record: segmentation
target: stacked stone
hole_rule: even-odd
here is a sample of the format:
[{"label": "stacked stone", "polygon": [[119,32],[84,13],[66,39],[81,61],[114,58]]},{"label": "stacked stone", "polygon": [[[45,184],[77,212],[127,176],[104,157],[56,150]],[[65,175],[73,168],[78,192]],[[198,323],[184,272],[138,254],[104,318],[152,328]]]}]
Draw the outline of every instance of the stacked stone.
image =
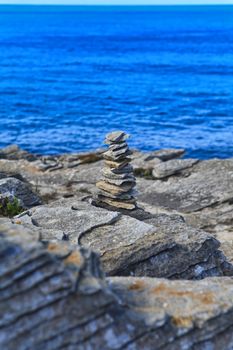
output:
[{"label": "stacked stone", "polygon": [[136,200],[134,197],[135,193],[134,188],[136,184],[136,180],[133,173],[133,168],[130,164],[131,159],[129,157],[131,152],[126,141],[130,136],[121,131],[117,131],[111,133],[106,136],[105,143],[110,146],[104,154],[105,166],[102,171],[103,178],[96,184],[98,189],[96,202],[99,204],[106,204],[110,206],[122,209],[132,210],[136,208]]}]

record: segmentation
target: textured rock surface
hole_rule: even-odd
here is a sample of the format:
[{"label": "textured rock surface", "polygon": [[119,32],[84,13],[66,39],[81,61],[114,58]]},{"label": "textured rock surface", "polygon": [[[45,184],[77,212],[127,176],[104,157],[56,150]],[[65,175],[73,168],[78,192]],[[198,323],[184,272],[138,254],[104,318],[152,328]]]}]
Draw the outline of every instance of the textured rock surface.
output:
[{"label": "textured rock surface", "polygon": [[0,348],[10,350],[40,349],[47,350],[67,349],[71,350],[102,349],[155,350],[160,349],[231,350],[233,343],[233,280],[229,278],[212,278],[197,282],[189,281],[171,281],[160,279],[118,277],[104,280],[96,256],[88,251],[74,247],[64,242],[43,244],[35,233],[18,225],[5,224],[0,226],[0,329]]},{"label": "textured rock surface", "polygon": [[[97,208],[90,204],[103,164],[103,150],[81,154],[42,157],[32,155],[15,146],[0,150],[0,180],[10,181],[10,193],[17,178],[25,185],[30,184],[34,191],[38,192],[48,204],[33,208],[13,219],[14,226],[8,218],[0,219],[0,349],[15,350],[91,349],[166,350],[233,350],[233,280],[222,275],[232,275],[233,249],[233,159],[195,162],[175,159],[183,155],[184,150],[164,150],[146,153],[134,151],[132,163],[136,165],[137,182],[140,195],[140,204],[146,208],[129,211],[121,209]],[[110,275],[118,276],[104,279],[96,255],[90,252],[89,247],[99,253],[104,270]],[[118,180],[112,173],[109,183],[125,184],[124,174]],[[167,176],[156,180],[151,176],[158,168]],[[152,276],[157,278],[133,277],[123,277],[127,275]],[[119,151],[118,145],[111,145],[112,149]],[[183,166],[191,163],[190,167]]]},{"label": "textured rock surface", "polygon": [[[232,315],[229,309],[232,299],[232,279],[223,279],[221,284],[219,279],[209,278],[200,282],[180,281],[171,281],[160,279],[155,279],[143,278],[139,279],[133,278],[121,278],[117,277],[109,279],[111,286],[115,292],[129,308],[131,312],[139,314],[147,325],[153,328],[155,324],[159,325],[153,336],[151,332],[146,333],[136,341],[136,348],[145,349],[155,349],[179,350],[192,349],[196,350],[200,349],[204,350],[209,349],[218,350],[223,349],[229,350],[233,348],[233,339]],[[127,349],[135,349],[135,344],[130,344]],[[164,323],[164,315],[168,319]],[[226,303],[227,294],[230,297]],[[223,311],[222,319],[220,315]],[[165,332],[166,339],[163,338]]]},{"label": "textured rock surface", "polygon": [[37,159],[38,158],[34,155],[26,151],[19,148],[19,146],[15,145],[10,145],[10,146],[0,149],[0,159],[17,160],[25,159],[29,161],[33,161]]},{"label": "textured rock surface", "polygon": [[33,193],[29,185],[15,178],[9,178],[11,177],[7,178],[0,179],[0,196],[5,198],[14,199],[12,198],[17,198],[21,206],[26,209],[38,205],[42,203],[40,199],[37,194]]},{"label": "textured rock surface", "polygon": [[171,177],[167,182],[159,181],[145,181],[141,190],[142,194],[141,198],[152,205],[159,206],[170,209],[174,209],[183,213],[195,212],[214,205],[232,201],[233,197],[233,159],[229,160],[214,160],[204,161],[197,163],[188,177]]},{"label": "textured rock surface", "polygon": [[154,167],[152,174],[156,179],[161,179],[178,173],[182,171],[183,170],[190,168],[199,161],[196,159],[175,159],[166,162],[162,162]]},{"label": "textured rock surface", "polygon": [[233,159],[222,160],[214,159],[213,160],[203,161],[196,164],[190,169],[178,176],[171,176],[164,181],[156,180],[155,181],[143,179],[138,179],[139,200],[144,207],[154,213],[163,212],[170,214],[175,212],[183,216],[188,224],[204,229],[212,234],[219,239],[222,244],[221,248],[231,262],[233,259],[233,245],[232,241],[233,233]]},{"label": "textured rock surface", "polygon": [[156,157],[162,160],[163,161],[167,161],[169,160],[178,158],[184,155],[185,154],[185,150],[183,149],[163,149],[158,151],[152,152],[151,151],[151,156],[152,154]]},{"label": "textured rock surface", "polygon": [[[16,218],[15,222],[28,226],[33,225],[34,229],[47,229],[43,234],[43,240],[60,239],[66,239],[75,244],[79,243],[83,246],[90,248],[99,253],[105,270],[110,275],[127,275],[198,279],[208,276],[220,276],[224,274],[233,274],[232,266],[226,262],[224,256],[218,251],[219,242],[203,231],[187,226],[180,217],[170,217],[166,215],[144,215],[140,214],[144,221],[124,215],[118,212],[95,207],[88,203],[76,199],[66,199],[53,202],[49,205],[35,208]],[[137,210],[134,216],[138,217]]]},{"label": "textured rock surface", "polygon": [[[175,212],[183,216],[188,224],[206,230],[215,236],[222,244],[221,248],[227,256],[229,260],[233,260],[232,246],[233,228],[233,208],[232,204],[233,192],[233,159],[221,160],[215,159],[207,161],[201,161],[190,168],[185,169],[178,173],[161,180],[152,180],[152,170],[159,164],[166,167],[170,160],[183,155],[184,150],[162,150],[153,152],[144,153],[136,151],[133,154],[133,162],[141,165],[134,170],[138,171],[137,186],[139,193],[139,203],[152,213],[166,213],[170,215]],[[4,155],[4,159],[0,159],[0,179],[9,176],[28,181],[33,188],[46,203],[64,197],[91,197],[95,191],[95,183],[99,180],[101,171],[103,167],[102,150],[90,153],[55,156],[35,157],[30,161],[22,155],[26,152],[14,146],[6,151],[0,149],[0,153]],[[12,160],[12,152],[14,155],[15,160]]]}]

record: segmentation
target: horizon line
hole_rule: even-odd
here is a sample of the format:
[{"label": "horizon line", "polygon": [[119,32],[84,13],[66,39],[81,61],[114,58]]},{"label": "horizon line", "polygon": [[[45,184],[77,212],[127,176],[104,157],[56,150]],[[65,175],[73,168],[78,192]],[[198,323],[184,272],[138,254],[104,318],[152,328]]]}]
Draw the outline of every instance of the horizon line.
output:
[{"label": "horizon line", "polygon": [[51,6],[66,6],[87,7],[93,6],[100,7],[156,7],[179,6],[233,6],[233,3],[222,3],[218,2],[220,3],[214,3],[192,4],[188,3],[180,4],[70,4],[72,3],[65,4],[59,3],[55,4],[49,3],[45,4],[35,3],[27,3],[29,4],[21,3],[0,3],[0,6]]}]

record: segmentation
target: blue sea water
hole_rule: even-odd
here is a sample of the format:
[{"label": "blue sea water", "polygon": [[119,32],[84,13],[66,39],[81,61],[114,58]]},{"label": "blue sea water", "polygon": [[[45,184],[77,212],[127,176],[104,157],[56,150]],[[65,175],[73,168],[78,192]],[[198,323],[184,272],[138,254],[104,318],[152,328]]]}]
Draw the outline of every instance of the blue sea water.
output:
[{"label": "blue sea water", "polygon": [[233,6],[118,7],[0,6],[0,147],[15,143],[30,151],[45,154],[89,150],[101,147],[105,133],[115,129],[123,129],[131,134],[131,146],[144,150],[152,150],[164,147],[180,147],[188,149],[187,155],[205,159],[217,156],[221,158],[232,157],[233,150]]}]

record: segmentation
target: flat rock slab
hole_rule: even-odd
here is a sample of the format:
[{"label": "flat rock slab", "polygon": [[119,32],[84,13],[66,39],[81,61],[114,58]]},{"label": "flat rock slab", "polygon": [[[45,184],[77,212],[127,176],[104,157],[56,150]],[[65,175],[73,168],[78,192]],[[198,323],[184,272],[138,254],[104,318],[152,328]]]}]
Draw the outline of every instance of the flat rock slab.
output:
[{"label": "flat rock slab", "polygon": [[[164,279],[136,278],[130,277],[126,278],[114,277],[108,280],[115,293],[120,297],[124,304],[128,306],[131,312],[136,315],[140,314],[144,322],[151,328],[160,325],[160,329],[155,340],[151,333],[145,334],[136,341],[137,346],[141,349],[157,349],[178,350],[193,349],[197,350],[212,349],[216,350],[221,349],[232,349],[233,340],[232,313],[232,303],[233,283],[232,279],[222,278],[224,279],[210,278],[197,282],[185,281],[169,281]],[[163,329],[166,329],[166,341],[163,337]],[[137,349],[133,343],[127,349]],[[227,329],[229,323],[232,325]],[[168,324],[172,325],[171,329]]]},{"label": "flat rock slab", "polygon": [[112,132],[106,135],[106,140],[104,141],[108,144],[109,142],[110,144],[113,143],[117,143],[126,141],[129,137],[129,135],[122,131],[116,131]]},{"label": "flat rock slab", "polygon": [[189,227],[181,220],[164,215],[159,215],[151,219],[142,222],[133,218],[123,216],[112,225],[108,225],[94,229],[86,235],[82,236],[80,243],[84,246],[88,247],[99,253],[105,271],[110,275],[120,275],[129,276],[129,275],[175,278],[200,279],[209,276],[219,276],[223,275],[225,266],[225,258],[218,250],[219,242],[203,231]]},{"label": "flat rock slab", "polygon": [[27,349],[42,350],[56,350],[60,349],[79,350],[119,349],[138,350],[144,349],[149,350],[183,350],[192,349],[196,350],[213,349],[231,350],[233,341],[233,280],[229,278],[210,278],[200,281],[173,281],[162,279],[123,277],[105,279],[100,267],[96,255],[87,250],[62,242],[44,244],[36,234],[20,225],[5,224],[0,226],[0,334],[0,348],[10,350],[23,350]]},{"label": "flat rock slab", "polygon": [[78,206],[69,207],[65,207],[57,205],[53,207],[45,206],[41,206],[37,208],[33,209],[27,214],[23,216],[19,215],[18,223],[26,224],[24,225],[32,224],[38,227],[51,230],[58,230],[58,235],[62,231],[68,240],[75,244],[78,244],[81,236],[87,232],[97,227],[109,224],[111,224],[116,221],[119,215],[117,212],[112,212],[94,207],[90,208],[90,206],[83,202],[80,202]]},{"label": "flat rock slab", "polygon": [[118,212],[95,207],[88,203],[70,199],[66,199],[33,209],[15,218],[16,223],[30,227],[32,224],[35,230],[47,230],[42,234],[43,240],[60,239],[68,239],[74,244],[78,243],[99,253],[106,273],[110,275],[127,275],[198,279],[208,276],[223,276],[226,262],[224,256],[218,251],[219,242],[214,238],[203,231],[188,226],[179,218],[172,218],[166,215],[157,215],[142,221],[135,218],[123,215]]},{"label": "flat rock slab", "polygon": [[183,149],[162,149],[157,151],[151,152],[151,157],[152,155],[158,158],[163,161],[167,161],[169,160],[178,158],[184,155],[185,154],[185,150]]},{"label": "flat rock slab", "polygon": [[172,160],[155,165],[154,170],[153,168],[152,174],[154,178],[159,179],[165,178],[178,173],[182,171],[183,170],[190,168],[195,164],[199,162],[199,160],[197,159],[175,159],[173,160]]},{"label": "flat rock slab", "polygon": [[204,161],[196,164],[190,175],[187,177],[172,177],[167,181],[148,181],[144,180],[139,187],[141,194],[139,197],[141,201],[157,207],[161,207],[185,213],[195,212],[214,205],[233,200],[233,159],[228,160],[214,160]]}]

